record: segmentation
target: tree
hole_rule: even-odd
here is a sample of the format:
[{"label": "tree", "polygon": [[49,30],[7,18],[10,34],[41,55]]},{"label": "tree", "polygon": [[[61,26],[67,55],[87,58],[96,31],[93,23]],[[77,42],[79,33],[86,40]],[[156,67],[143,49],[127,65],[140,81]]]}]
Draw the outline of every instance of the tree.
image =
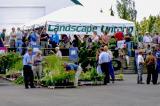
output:
[{"label": "tree", "polygon": [[120,18],[132,21],[136,21],[137,14],[137,10],[135,8],[135,1],[131,0],[117,0],[117,11]]},{"label": "tree", "polygon": [[113,16],[114,16],[114,12],[112,7],[111,5],[110,11],[110,15]]}]

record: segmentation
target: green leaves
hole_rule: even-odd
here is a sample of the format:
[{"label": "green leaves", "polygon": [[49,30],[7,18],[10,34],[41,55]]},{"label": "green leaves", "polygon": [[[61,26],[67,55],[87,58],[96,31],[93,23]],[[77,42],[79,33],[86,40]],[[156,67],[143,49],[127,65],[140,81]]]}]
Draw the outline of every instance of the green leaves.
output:
[{"label": "green leaves", "polygon": [[137,11],[135,8],[135,1],[133,0],[117,0],[117,11],[120,18],[125,19],[131,21],[136,21]]}]

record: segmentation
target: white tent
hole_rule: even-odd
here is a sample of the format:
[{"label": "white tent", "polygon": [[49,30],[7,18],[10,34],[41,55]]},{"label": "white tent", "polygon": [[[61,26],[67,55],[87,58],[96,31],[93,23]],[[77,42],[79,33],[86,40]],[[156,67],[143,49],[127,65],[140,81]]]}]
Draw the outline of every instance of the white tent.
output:
[{"label": "white tent", "polygon": [[[61,33],[69,33],[69,31],[72,33],[85,34],[87,34],[91,32],[92,31],[95,30],[99,32],[103,25],[103,28],[108,30],[112,30],[112,32],[114,32],[119,29],[123,31],[127,29],[125,28],[131,28],[132,32],[134,32],[134,23],[129,21],[118,18],[119,17],[108,16],[105,14],[100,12],[99,10],[95,11],[95,9],[93,12],[91,8],[83,7],[84,6],[79,6],[75,5],[77,6],[72,6],[65,8],[61,9],[50,14],[33,21],[30,22],[24,25],[25,27],[29,27],[34,25],[35,26],[41,26],[47,24],[51,30],[49,32],[53,33],[53,28],[55,31],[55,29]],[[88,29],[84,29],[82,30],[82,27],[85,28],[84,26],[87,26],[88,28],[92,26],[91,30],[89,29],[89,30],[90,32],[87,32],[83,30],[88,30]],[[77,32],[77,30],[76,32],[77,26],[82,26],[81,29],[81,31]],[[73,29],[72,31],[69,30],[66,31],[67,26],[71,27],[68,29]],[[76,26],[76,27],[72,28],[73,25]],[[62,26],[57,26],[57,25],[61,25]],[[61,31],[59,30],[57,29],[61,29]],[[96,25],[96,28],[92,28],[95,27]]]}]

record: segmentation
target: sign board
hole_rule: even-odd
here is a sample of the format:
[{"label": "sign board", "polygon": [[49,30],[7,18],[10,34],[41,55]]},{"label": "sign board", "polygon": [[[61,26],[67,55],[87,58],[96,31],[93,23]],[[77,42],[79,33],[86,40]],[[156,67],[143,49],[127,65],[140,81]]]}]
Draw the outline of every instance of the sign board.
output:
[{"label": "sign board", "polygon": [[48,34],[54,34],[55,30],[56,32],[57,30],[58,34],[73,34],[86,35],[84,34],[88,35],[92,35],[95,30],[98,34],[102,35],[100,34],[103,34],[101,33],[106,31],[110,34],[108,35],[112,35],[114,34],[118,31],[120,31],[124,32],[125,35],[127,29],[128,31],[129,32],[133,34],[131,35],[134,35],[135,29],[133,24],[77,24],[73,23],[75,24],[60,23],[56,23],[52,22],[54,23],[49,22],[47,26],[47,30]]},{"label": "sign board", "polygon": [[69,60],[76,62],[78,61],[78,48],[69,48]]}]

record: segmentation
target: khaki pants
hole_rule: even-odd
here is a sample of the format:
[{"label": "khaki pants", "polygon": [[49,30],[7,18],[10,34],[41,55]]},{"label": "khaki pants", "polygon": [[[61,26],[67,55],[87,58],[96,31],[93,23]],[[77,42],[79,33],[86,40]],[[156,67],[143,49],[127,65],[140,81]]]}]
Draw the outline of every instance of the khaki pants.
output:
[{"label": "khaki pants", "polygon": [[35,78],[41,79],[42,73],[42,65],[36,65],[38,66],[33,66],[32,68],[34,75]]},{"label": "khaki pants", "polygon": [[75,77],[74,86],[78,86],[78,83],[79,77],[82,71],[82,68],[79,66],[76,72]]}]

